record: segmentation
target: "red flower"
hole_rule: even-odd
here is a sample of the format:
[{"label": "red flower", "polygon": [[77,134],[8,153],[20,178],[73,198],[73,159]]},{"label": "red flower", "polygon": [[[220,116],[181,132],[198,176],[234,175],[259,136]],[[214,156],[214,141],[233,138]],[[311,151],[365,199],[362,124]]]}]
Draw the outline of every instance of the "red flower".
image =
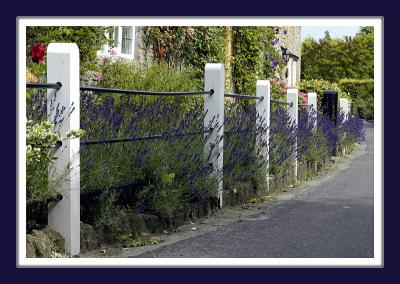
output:
[{"label": "red flower", "polygon": [[30,55],[31,54],[32,61],[38,64],[42,61],[44,60],[45,46],[41,43],[37,43],[39,44],[35,44],[32,48],[31,51]]}]

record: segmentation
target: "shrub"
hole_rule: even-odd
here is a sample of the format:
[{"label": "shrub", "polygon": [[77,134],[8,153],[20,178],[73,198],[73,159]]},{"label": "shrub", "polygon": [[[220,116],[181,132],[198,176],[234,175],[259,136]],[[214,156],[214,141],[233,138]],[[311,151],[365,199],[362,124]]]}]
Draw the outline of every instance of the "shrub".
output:
[{"label": "shrub", "polygon": [[309,92],[315,92],[319,95],[317,96],[318,102],[318,108],[321,108],[322,106],[323,92],[326,90],[336,90],[338,93],[339,98],[346,98],[350,100],[351,102],[351,98],[350,93],[349,93],[341,89],[341,87],[336,83],[332,83],[328,81],[320,79],[314,79],[310,80],[304,80],[300,81],[298,85],[298,89],[302,92],[308,93]]},{"label": "shrub", "polygon": [[[204,86],[201,84],[201,80],[197,77],[194,69],[188,68],[177,70],[168,66],[167,64],[154,64],[147,68],[138,66],[134,62],[121,59],[117,59],[114,61],[106,61],[101,67],[101,74],[99,77],[98,86],[105,87],[138,90],[161,91],[171,92],[176,91],[188,91],[203,90]],[[186,106],[190,103],[198,100],[202,100],[202,97],[192,97],[172,96],[167,98],[167,101],[181,107]],[[155,96],[145,100],[150,103],[158,98]],[[140,100],[140,96],[136,97]]]},{"label": "shrub", "polygon": [[368,119],[374,119],[374,79],[365,79],[361,80],[357,79],[342,79],[339,83],[340,88],[351,95],[353,103],[352,106],[352,112],[357,115],[363,118]]}]

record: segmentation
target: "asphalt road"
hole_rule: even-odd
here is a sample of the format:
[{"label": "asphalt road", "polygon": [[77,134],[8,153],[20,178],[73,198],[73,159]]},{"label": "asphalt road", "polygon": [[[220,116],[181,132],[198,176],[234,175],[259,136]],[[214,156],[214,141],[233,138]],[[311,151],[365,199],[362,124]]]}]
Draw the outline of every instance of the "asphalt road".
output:
[{"label": "asphalt road", "polygon": [[366,143],[359,146],[347,163],[346,167],[309,189],[297,192],[294,197],[251,217],[218,227],[218,229],[173,243],[135,256],[136,257],[238,257],[263,258],[267,257],[276,258],[280,257],[299,258],[362,258],[373,257],[373,123],[365,123],[366,131]]}]

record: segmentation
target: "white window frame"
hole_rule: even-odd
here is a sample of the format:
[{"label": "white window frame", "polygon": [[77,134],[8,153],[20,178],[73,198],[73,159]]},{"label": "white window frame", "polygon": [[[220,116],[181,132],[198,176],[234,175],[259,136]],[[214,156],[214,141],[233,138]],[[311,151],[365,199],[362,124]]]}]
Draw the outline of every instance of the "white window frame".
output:
[{"label": "white window frame", "polygon": [[298,73],[297,66],[298,58],[295,56],[293,56],[291,55],[287,64],[288,73],[287,82],[288,87],[295,87],[297,82],[297,71]]},{"label": "white window frame", "polygon": [[[122,28],[123,26],[115,26],[114,28],[114,32],[113,37],[116,33],[117,35],[117,39],[114,38],[114,47],[117,51],[117,55],[111,56],[112,57],[119,57],[127,59],[132,60],[135,58],[135,53],[136,31],[135,26],[124,26],[125,27],[130,27],[132,32],[131,37],[131,46],[130,48],[131,52],[130,54],[122,53]],[[110,52],[111,48],[108,44],[104,44],[106,45],[103,45],[102,50],[98,51],[97,54],[100,57],[106,55],[110,56]],[[106,34],[107,38],[110,37],[108,36],[110,35]]]},{"label": "white window frame", "polygon": [[295,87],[297,82],[297,60],[294,60],[293,58],[292,63],[292,87]]},{"label": "white window frame", "polygon": [[288,87],[292,87],[292,64],[293,58],[291,57],[289,57],[289,60],[287,64],[288,73],[287,82]]}]

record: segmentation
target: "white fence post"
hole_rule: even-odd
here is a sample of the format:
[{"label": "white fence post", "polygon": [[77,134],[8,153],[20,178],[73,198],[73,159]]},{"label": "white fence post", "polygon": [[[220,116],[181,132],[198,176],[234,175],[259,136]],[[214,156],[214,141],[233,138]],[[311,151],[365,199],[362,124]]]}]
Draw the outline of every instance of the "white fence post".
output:
[{"label": "white fence post", "polygon": [[[79,156],[80,144],[79,138],[73,139],[66,139],[62,142],[62,146],[56,151],[56,155],[57,159],[49,172],[49,179],[63,177],[63,181],[60,187],[60,192],[63,196],[62,200],[58,202],[51,202],[48,207],[48,223],[53,229],[61,234],[65,240],[65,246],[66,252],[72,255],[79,254],[80,250],[80,160]],[[74,43],[52,43],[48,45],[47,54],[47,82],[52,83],[60,82],[63,86],[56,93],[53,89],[48,91],[47,108],[49,119],[51,121],[64,119],[62,124],[58,128],[63,138],[66,138],[68,130],[76,130],[80,128],[80,116],[79,63],[79,51],[78,46]],[[65,110],[61,116],[57,118],[57,106],[60,110],[65,106]]]},{"label": "white fence post", "polygon": [[[288,89],[287,92],[287,103],[289,104],[287,108],[290,117],[294,123],[297,130],[298,122],[298,90],[296,89]],[[294,180],[297,181],[297,168],[298,164],[297,157],[297,136],[295,139],[294,153],[294,157],[293,170]]]},{"label": "white fence post", "polygon": [[340,111],[343,116],[344,121],[346,121],[348,119],[349,111],[349,103],[348,99],[342,98],[340,98],[339,101],[339,107]]},{"label": "white fence post", "polygon": [[308,93],[308,99],[309,111],[311,118],[313,121],[313,131],[316,131],[317,127],[317,94],[315,93]]},{"label": "white fence post", "polygon": [[262,131],[261,135],[257,135],[257,140],[256,142],[258,146],[262,143],[266,143],[265,147],[261,147],[261,155],[265,158],[266,162],[267,187],[269,193],[269,148],[270,114],[270,80],[257,80],[256,89],[256,96],[264,98],[261,100],[257,100],[256,105],[256,129],[259,129],[261,127],[267,127],[266,132]]},{"label": "white fence post", "polygon": [[222,207],[223,203],[222,197],[223,193],[223,142],[224,126],[223,127],[224,119],[224,65],[219,63],[208,63],[205,67],[205,91],[215,90],[214,91],[213,95],[205,94],[204,110],[206,113],[204,120],[205,128],[212,127],[213,131],[206,142],[205,151],[207,157],[214,142],[219,142],[211,151],[211,162],[213,166],[213,174],[217,175],[219,180],[218,185],[218,192],[219,206]]}]

